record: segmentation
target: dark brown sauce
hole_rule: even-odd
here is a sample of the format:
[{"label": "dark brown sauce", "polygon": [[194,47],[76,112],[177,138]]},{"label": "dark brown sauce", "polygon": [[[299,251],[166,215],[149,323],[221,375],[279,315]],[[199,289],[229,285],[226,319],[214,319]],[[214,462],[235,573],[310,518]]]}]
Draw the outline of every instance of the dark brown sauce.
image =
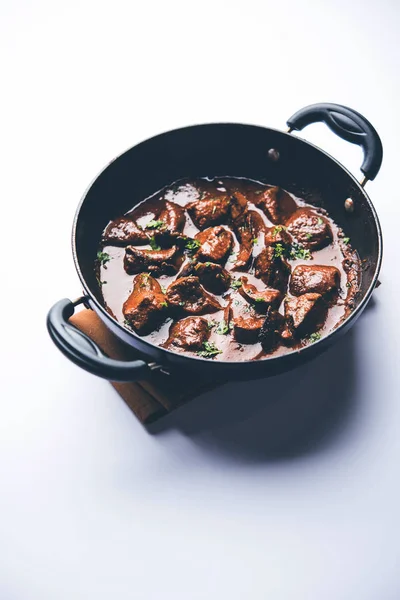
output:
[{"label": "dark brown sauce", "polygon": [[[316,334],[312,332],[303,337],[296,337],[286,346],[282,339],[271,349],[265,350],[259,340],[254,343],[244,343],[235,339],[233,329],[221,334],[225,327],[217,327],[225,320],[227,304],[232,307],[232,320],[238,311],[248,311],[256,315],[264,314],[259,307],[249,304],[238,289],[229,288],[226,292],[215,296],[223,310],[200,315],[209,322],[210,331],[208,341],[220,352],[208,358],[219,361],[243,361],[281,355],[313,342],[329,333],[345,319],[353,308],[360,281],[360,266],[357,254],[351,247],[343,232],[322,208],[317,208],[290,194],[296,209],[304,208],[311,209],[318,217],[318,221],[327,220],[332,233],[332,242],[317,250],[310,249],[305,258],[287,257],[291,272],[299,265],[320,265],[336,267],[340,274],[340,281],[334,301],[331,300],[323,324],[319,326]],[[167,202],[172,202],[182,207],[208,197],[212,198],[240,193],[247,198],[247,209],[258,214],[265,228],[280,228],[276,221],[272,222],[263,209],[256,205],[259,196],[272,187],[262,183],[242,178],[225,177],[212,180],[202,179],[178,182],[160,191],[133,208],[126,215],[145,231],[148,223],[157,219]],[[105,306],[110,314],[129,329],[123,313],[123,305],[132,292],[134,279],[138,276],[126,273],[124,266],[125,249],[128,244],[140,250],[150,249],[150,245],[138,245],[121,242],[117,245],[103,240],[99,250],[110,258],[103,262],[97,260],[95,266]],[[233,279],[240,280],[244,275],[260,292],[267,287],[262,280],[254,275],[254,261],[265,246],[263,233],[253,240],[252,257],[247,268],[238,270],[234,267],[240,247],[237,232],[228,218],[222,221],[221,225],[233,233],[233,244],[229,258],[221,263]],[[172,324],[189,315],[178,315],[166,307],[165,316],[152,332],[140,336],[156,345],[165,345]],[[185,221],[181,237],[194,238],[200,231],[185,209]],[[179,274],[159,275],[154,277],[165,291]],[[168,349],[200,357],[199,351],[183,350],[170,345]],[[179,251],[184,257],[183,267],[190,262],[191,256],[181,246]],[[283,299],[276,311],[284,315],[285,300]],[[286,288],[282,295],[287,300],[293,297]]]}]

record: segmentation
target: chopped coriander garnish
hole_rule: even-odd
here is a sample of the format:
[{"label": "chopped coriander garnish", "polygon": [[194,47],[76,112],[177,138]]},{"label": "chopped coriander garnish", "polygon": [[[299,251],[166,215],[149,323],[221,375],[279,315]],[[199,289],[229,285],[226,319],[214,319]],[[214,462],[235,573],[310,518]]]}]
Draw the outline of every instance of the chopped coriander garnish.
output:
[{"label": "chopped coriander garnish", "polygon": [[346,285],[347,288],[349,288],[353,285],[352,284],[351,282],[347,282]]},{"label": "chopped coriander garnish", "polygon": [[199,249],[201,244],[200,243],[198,240],[192,239],[188,239],[186,242],[185,246],[187,250],[189,250],[190,253],[194,253]]},{"label": "chopped coriander garnish", "polygon": [[149,239],[149,243],[152,249],[156,251],[161,250],[161,248],[157,243],[154,236],[153,236]]},{"label": "chopped coriander garnish", "polygon": [[101,281],[99,277],[96,277],[97,282],[100,287],[105,284],[107,284],[107,281]]},{"label": "chopped coriander garnish", "polygon": [[317,332],[313,332],[315,333],[309,334],[311,335],[307,338],[310,343],[313,343],[321,339],[321,333]]},{"label": "chopped coriander garnish", "polygon": [[255,300],[254,301],[258,303],[264,302],[265,301],[262,297],[258,297],[253,299]]},{"label": "chopped coriander garnish", "polygon": [[311,259],[311,255],[310,250],[304,248],[297,244],[293,244],[293,245],[290,251],[290,258],[295,259],[300,259],[309,260]]},{"label": "chopped coriander garnish", "polygon": [[164,302],[161,302],[160,306],[166,308],[168,308],[168,304],[167,301],[162,301]]},{"label": "chopped coriander garnish", "polygon": [[278,258],[283,257],[286,255],[286,249],[281,243],[277,243],[274,248],[274,258]]},{"label": "chopped coriander garnish", "polygon": [[205,358],[212,358],[218,354],[222,353],[222,351],[217,348],[213,342],[204,342],[203,345],[204,350],[199,351],[197,352],[198,356]]},{"label": "chopped coriander garnish", "polygon": [[224,335],[228,333],[229,329],[229,325],[226,323],[224,319],[223,318],[216,329],[216,333],[220,335]]},{"label": "chopped coriander garnish", "polygon": [[166,227],[166,225],[164,221],[160,220],[150,220],[146,225],[146,229],[157,229]]},{"label": "chopped coriander garnish", "polygon": [[167,290],[164,286],[160,286],[161,288],[162,293],[164,294],[168,291]]},{"label": "chopped coriander garnish", "polygon": [[104,265],[112,259],[108,253],[99,251],[97,254],[97,260],[103,265]]},{"label": "chopped coriander garnish", "polygon": [[309,233],[306,233],[305,235],[306,239],[310,240],[312,237],[313,236]]},{"label": "chopped coriander garnish", "polygon": [[212,321],[208,321],[208,327],[210,330],[217,324],[216,322],[211,320]]},{"label": "chopped coriander garnish", "polygon": [[349,245],[350,239],[349,237],[348,237],[344,237],[343,239],[343,243],[347,245],[348,243]]},{"label": "chopped coriander garnish", "polygon": [[253,245],[257,244],[258,242],[258,238],[253,238],[252,241]]},{"label": "chopped coriander garnish", "polygon": [[124,325],[130,327],[131,327],[131,325],[129,321],[125,318],[124,321]]},{"label": "chopped coriander garnish", "polygon": [[211,266],[211,262],[208,261],[204,263],[206,267],[210,267]]},{"label": "chopped coriander garnish", "polygon": [[286,231],[287,229],[286,227],[282,225],[278,225],[273,228],[272,235],[274,237],[276,237],[277,234],[283,231]]},{"label": "chopped coriander garnish", "polygon": [[323,219],[320,217],[318,217],[318,222],[317,220],[318,225],[322,225],[323,223]]},{"label": "chopped coriander garnish", "polygon": [[241,280],[237,279],[233,279],[231,282],[231,288],[236,290],[240,288],[242,285],[242,284]]}]

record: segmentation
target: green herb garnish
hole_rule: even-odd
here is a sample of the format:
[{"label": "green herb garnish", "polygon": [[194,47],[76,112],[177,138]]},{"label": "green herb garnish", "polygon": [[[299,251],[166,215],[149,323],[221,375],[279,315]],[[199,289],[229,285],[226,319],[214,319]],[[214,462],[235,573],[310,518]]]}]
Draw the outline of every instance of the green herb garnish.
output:
[{"label": "green herb garnish", "polygon": [[281,231],[286,231],[287,229],[286,227],[282,225],[278,225],[273,228],[272,235],[274,237],[276,237],[277,234],[283,232]]},{"label": "green herb garnish", "polygon": [[274,258],[279,258],[284,257],[287,255],[287,251],[285,247],[280,243],[277,243],[274,248]]},{"label": "green herb garnish", "polygon": [[309,260],[312,258],[311,255],[310,250],[304,248],[297,244],[293,244],[291,249],[290,252],[290,258],[295,259],[300,259]]},{"label": "green herb garnish", "polygon": [[157,251],[161,250],[161,248],[157,243],[154,236],[153,235],[150,239],[149,237],[149,243],[152,249],[152,250]]},{"label": "green herb garnish", "polygon": [[352,284],[351,282],[347,282],[346,285],[347,288],[349,288],[353,285]]},{"label": "green herb garnish", "polygon": [[146,229],[157,229],[166,227],[166,225],[164,221],[160,220],[151,220],[145,225]]},{"label": "green herb garnish", "polygon": [[199,249],[201,245],[199,241],[194,239],[188,239],[186,242],[185,246],[188,251],[193,254],[194,253]]},{"label": "green herb garnish", "polygon": [[264,298],[260,297],[256,297],[258,298],[254,298],[254,301],[258,303],[265,302]]},{"label": "green herb garnish", "polygon": [[216,329],[216,333],[220,335],[224,335],[228,333],[229,331],[229,326],[225,321],[223,318]]},{"label": "green herb garnish", "polygon": [[277,243],[274,247],[274,258],[278,258],[299,259],[309,260],[312,258],[309,250],[304,248],[298,244],[294,243],[291,247],[287,247],[280,243]]},{"label": "green herb garnish", "polygon": [[306,239],[310,240],[312,237],[313,236],[309,233],[306,233],[305,235]]},{"label": "green herb garnish", "polygon": [[160,306],[166,308],[168,308],[168,303],[166,301],[162,301],[164,302],[161,302]]},{"label": "green herb garnish", "polygon": [[349,245],[350,239],[349,237],[348,237],[344,237],[343,239],[343,243],[347,245],[348,243]]},{"label": "green herb garnish", "polygon": [[112,259],[108,253],[99,251],[97,254],[97,260],[103,265],[104,265]]},{"label": "green herb garnish", "polygon": [[184,306],[185,304],[185,302],[181,301],[179,302],[179,306]]},{"label": "green herb garnish", "polygon": [[257,244],[258,242],[258,238],[253,238],[252,241],[253,245]]},{"label": "green herb garnish", "polygon": [[165,294],[167,292],[167,288],[163,287],[165,286],[160,286],[163,294]]},{"label": "green herb garnish", "polygon": [[241,280],[237,279],[233,279],[231,282],[231,283],[230,287],[235,290],[240,289],[238,288],[242,287],[242,283]]},{"label": "green herb garnish", "polygon": [[323,223],[323,219],[320,217],[318,217],[318,222],[317,220],[318,225],[322,225]]},{"label": "green herb garnish", "polygon": [[321,333],[317,332],[313,333],[307,338],[310,343],[313,343],[321,339]]},{"label": "green herb garnish", "polygon": [[203,345],[204,350],[199,351],[197,352],[198,356],[205,358],[212,358],[218,354],[222,353],[222,351],[217,348],[213,342],[204,342]]}]

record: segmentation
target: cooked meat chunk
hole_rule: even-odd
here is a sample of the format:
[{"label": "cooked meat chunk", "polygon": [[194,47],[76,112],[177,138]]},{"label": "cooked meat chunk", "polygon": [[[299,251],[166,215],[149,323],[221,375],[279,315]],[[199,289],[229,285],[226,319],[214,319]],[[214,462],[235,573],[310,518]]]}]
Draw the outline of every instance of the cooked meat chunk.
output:
[{"label": "cooked meat chunk", "polygon": [[208,262],[199,262],[195,259],[193,259],[184,264],[177,277],[187,277],[191,275],[195,275],[199,278],[200,282],[206,290],[218,295],[223,293],[229,289],[231,281],[230,273],[219,264],[207,261]]},{"label": "cooked meat chunk", "polygon": [[203,229],[223,222],[226,218],[228,214],[230,200],[228,195],[219,195],[221,196],[209,197],[198,200],[187,205],[186,208],[195,225],[200,229]]},{"label": "cooked meat chunk", "polygon": [[308,293],[317,293],[326,296],[332,296],[338,291],[340,284],[340,273],[337,267],[321,265],[310,266],[306,265],[299,265],[293,270],[290,281],[289,290],[292,295],[299,296]]},{"label": "cooked meat chunk", "polygon": [[266,215],[273,224],[284,224],[291,215],[296,211],[297,205],[291,196],[281,188],[277,187],[271,187],[264,192],[255,196],[255,203]]},{"label": "cooked meat chunk", "polygon": [[275,307],[278,307],[282,299],[282,293],[276,289],[270,288],[266,288],[260,292],[254,285],[248,283],[248,278],[243,276],[241,279],[242,286],[239,288],[239,292],[242,296],[244,298],[255,305],[255,307],[265,311],[265,306],[271,305]]},{"label": "cooked meat chunk", "polygon": [[255,271],[255,276],[259,278],[269,287],[285,293],[290,273],[290,268],[287,262],[281,257],[277,257],[273,246],[266,246],[256,258],[254,263]]},{"label": "cooked meat chunk", "polygon": [[268,228],[265,234],[265,244],[268,245],[281,244],[288,248],[292,245],[293,241],[292,237],[285,226],[279,225],[271,228]]},{"label": "cooked meat chunk", "polygon": [[260,333],[258,338],[261,343],[264,350],[268,352],[273,351],[280,341],[280,334],[284,326],[285,317],[271,307],[268,307],[264,322],[261,328]]},{"label": "cooked meat chunk", "polygon": [[233,241],[232,233],[228,230],[221,226],[217,226],[208,228],[196,234],[195,239],[200,243],[200,247],[196,253],[196,258],[199,260],[210,261],[218,263],[224,263],[231,249]]},{"label": "cooked meat chunk", "polygon": [[166,201],[163,209],[160,213],[157,220],[150,222],[152,231],[157,242],[163,245],[181,236],[186,220],[184,209],[179,205],[170,201]]},{"label": "cooked meat chunk", "polygon": [[248,215],[247,215],[243,224],[237,227],[235,231],[237,237],[240,245],[233,268],[236,270],[243,270],[247,267],[252,255],[253,249],[253,236],[250,227],[249,219]]},{"label": "cooked meat chunk", "polygon": [[243,221],[246,216],[248,212],[248,205],[246,197],[240,192],[236,192],[230,199],[230,221],[234,228],[238,227],[243,224]]},{"label": "cooked meat chunk", "polygon": [[179,349],[192,351],[201,350],[204,343],[210,338],[210,329],[207,320],[201,317],[187,317],[172,324],[169,330],[169,336],[163,347],[174,349]]},{"label": "cooked meat chunk", "polygon": [[229,289],[231,281],[231,277],[228,271],[218,264],[210,262],[206,262],[204,263],[200,262],[195,265],[193,270],[195,275],[197,276],[206,290],[218,295],[223,293]]},{"label": "cooked meat chunk", "polygon": [[251,344],[256,343],[262,326],[266,316],[261,316],[250,312],[241,314],[233,318],[233,334],[235,339],[239,342],[245,344]]},{"label": "cooked meat chunk", "polygon": [[165,297],[158,282],[146,273],[141,273],[134,278],[134,284],[133,291],[123,305],[123,314],[128,324],[140,335],[146,335],[158,327],[162,321],[166,319],[168,305]]},{"label": "cooked meat chunk", "polygon": [[300,296],[285,299],[285,316],[287,327],[290,333],[297,338],[302,337],[316,331],[323,325],[326,315],[326,311],[327,307],[322,296],[316,293],[307,293]]},{"label": "cooked meat chunk", "polygon": [[299,208],[286,223],[288,231],[299,244],[310,250],[318,250],[330,244],[333,240],[332,230],[327,219],[313,211],[311,208]]},{"label": "cooked meat chunk", "polygon": [[258,237],[262,233],[267,234],[268,230],[262,217],[257,211],[249,211],[250,223],[251,230],[253,235],[253,239]]},{"label": "cooked meat chunk", "polygon": [[169,201],[165,201],[165,208],[161,212],[159,216],[159,220],[163,221],[166,225],[167,230],[172,234],[181,233],[184,227],[186,221],[185,212],[183,208],[179,205]]},{"label": "cooked meat chunk", "polygon": [[240,270],[246,269],[253,253],[254,244],[258,236],[261,232],[266,230],[262,217],[255,211],[248,211],[246,210],[241,217],[236,219],[235,232],[239,242],[240,246],[233,269]]},{"label": "cooked meat chunk", "polygon": [[133,220],[126,217],[120,217],[109,224],[105,230],[102,238],[103,242],[113,245],[121,246],[129,244],[140,245],[144,245],[149,243],[149,235],[134,222]]},{"label": "cooked meat chunk", "polygon": [[177,272],[183,259],[176,246],[168,249],[158,250],[139,249],[132,246],[128,246],[125,251],[124,264],[125,271],[129,274],[135,274],[143,271],[147,271],[154,275],[158,276],[164,274],[171,275]]},{"label": "cooked meat chunk", "polygon": [[216,312],[222,308],[216,299],[212,296],[201,286],[199,278],[195,276],[189,276],[177,279],[167,288],[167,299],[170,306],[184,313],[196,315]]}]

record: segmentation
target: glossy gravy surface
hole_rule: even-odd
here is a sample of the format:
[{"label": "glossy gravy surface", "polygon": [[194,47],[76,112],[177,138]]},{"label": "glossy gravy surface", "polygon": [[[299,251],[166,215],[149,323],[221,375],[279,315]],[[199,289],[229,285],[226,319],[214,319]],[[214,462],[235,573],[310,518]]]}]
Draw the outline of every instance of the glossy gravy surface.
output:
[{"label": "glossy gravy surface", "polygon": [[[295,255],[285,250],[285,259],[292,273],[299,265],[335,267],[339,273],[339,282],[334,297],[330,297],[323,323],[318,325],[318,330],[286,340],[279,338],[270,347],[257,340],[249,342],[236,335],[233,323],[235,315],[250,313],[258,318],[267,312],[268,305],[264,303],[251,303],[240,291],[240,281],[243,276],[260,292],[268,288],[260,277],[256,277],[254,266],[258,256],[266,246],[265,235],[262,231],[252,239],[252,255],[246,267],[237,268],[236,263],[241,247],[240,236],[229,215],[219,224],[231,233],[233,241],[228,258],[219,262],[230,275],[232,285],[220,294],[207,293],[216,299],[221,309],[210,313],[202,312],[200,316],[207,320],[209,329],[206,345],[195,350],[169,345],[167,349],[218,361],[244,361],[285,354],[307,344],[313,343],[331,331],[342,322],[353,308],[360,281],[359,259],[348,238],[323,209],[317,208],[290,194],[296,209],[307,208],[317,215],[319,221],[328,220],[332,235],[332,242],[319,249],[310,249]],[[150,236],[155,230],[151,228],[167,201],[184,208],[205,198],[241,194],[246,198],[248,210],[258,214],[263,226],[273,233],[281,227],[286,230],[286,216],[281,223],[273,222],[258,203],[259,197],[272,187],[259,182],[241,178],[226,177],[215,179],[181,180],[144,200],[125,215]],[[124,260],[128,245],[141,251],[159,246],[152,239],[151,244],[129,244],[122,239],[116,244],[103,235],[95,268],[105,306],[109,313],[131,330],[122,308],[132,292],[134,280],[138,275],[128,274],[125,269]],[[188,250],[186,240],[192,240],[201,231],[185,209],[185,220],[178,244],[183,262],[174,274],[151,275],[161,286],[162,292],[166,293],[170,285],[180,277],[180,273],[196,258],[196,252]],[[156,345],[166,345],[173,323],[191,316],[180,312],[170,306],[166,306],[164,315],[153,331],[138,335]],[[295,296],[289,291],[290,280],[282,294],[282,299],[274,309],[285,317],[285,303]],[[207,355],[207,347],[215,350]]]}]

